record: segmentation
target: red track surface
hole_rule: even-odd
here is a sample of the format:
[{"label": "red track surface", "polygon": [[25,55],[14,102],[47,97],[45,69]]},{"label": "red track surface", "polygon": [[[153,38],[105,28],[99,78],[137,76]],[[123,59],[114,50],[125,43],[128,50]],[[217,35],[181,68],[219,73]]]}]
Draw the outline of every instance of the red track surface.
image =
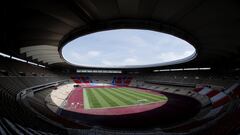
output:
[{"label": "red track surface", "polygon": [[[85,114],[98,115],[122,115],[138,113],[147,111],[160,107],[166,103],[165,101],[161,102],[144,105],[139,105],[126,107],[112,108],[94,109],[84,109],[83,96],[83,92],[82,88],[75,88],[70,94],[67,100],[67,102],[65,106],[64,105],[65,110],[81,113]],[[159,93],[148,90],[143,90],[142,91],[156,94],[160,94]]]}]

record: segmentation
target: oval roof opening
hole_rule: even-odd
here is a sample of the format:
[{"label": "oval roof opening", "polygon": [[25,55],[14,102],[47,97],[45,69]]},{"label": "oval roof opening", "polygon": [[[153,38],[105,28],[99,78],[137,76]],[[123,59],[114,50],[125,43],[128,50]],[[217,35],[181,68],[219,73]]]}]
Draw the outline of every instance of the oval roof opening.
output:
[{"label": "oval roof opening", "polygon": [[189,43],[184,40],[169,34],[148,30],[130,29],[115,29],[117,30],[112,30],[97,32],[82,36],[75,39],[65,44],[61,50],[62,55],[65,60],[69,63],[76,66],[87,67],[110,68],[140,68],[160,66],[170,65],[174,64],[183,63],[194,59],[196,55],[196,51],[194,47]]}]

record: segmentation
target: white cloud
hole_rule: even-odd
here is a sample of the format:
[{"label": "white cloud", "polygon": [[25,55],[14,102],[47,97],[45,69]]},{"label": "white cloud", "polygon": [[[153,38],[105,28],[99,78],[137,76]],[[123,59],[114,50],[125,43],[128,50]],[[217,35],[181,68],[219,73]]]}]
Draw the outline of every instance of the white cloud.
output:
[{"label": "white cloud", "polygon": [[128,58],[123,61],[123,63],[127,64],[125,65],[130,65],[137,64],[139,62],[134,58]]},{"label": "white cloud", "polygon": [[102,60],[102,62],[100,62],[106,66],[113,66],[113,63],[107,60]]},{"label": "white cloud", "polygon": [[132,45],[141,47],[142,45],[142,47],[147,45],[148,44],[147,41],[142,38],[138,36],[131,36],[127,38],[126,41],[126,43],[127,41],[129,45]]},{"label": "white cloud", "polygon": [[178,58],[183,56],[180,54],[178,54],[174,52],[167,52],[159,54],[156,58],[160,60],[159,61],[163,62],[172,61],[178,59],[180,59]]},{"label": "white cloud", "polygon": [[194,51],[192,49],[191,51],[187,50],[188,51],[180,52],[164,52],[156,56],[158,57],[155,57],[161,61],[161,62],[165,62],[177,60],[182,59],[191,55],[191,53],[192,55]]},{"label": "white cloud", "polygon": [[95,57],[100,55],[100,52],[95,50],[94,50],[87,52],[87,55],[91,57]]},{"label": "white cloud", "polygon": [[132,48],[133,49],[128,49],[129,54],[132,54],[136,53],[136,49]]},{"label": "white cloud", "polygon": [[77,59],[81,60],[82,58],[82,57],[79,53],[75,52],[73,52],[72,54],[71,52],[72,58],[73,59]]},{"label": "white cloud", "polygon": [[184,52],[184,56],[186,56],[186,57],[191,55],[192,53],[193,55],[194,50],[190,50],[192,51],[186,51]]}]

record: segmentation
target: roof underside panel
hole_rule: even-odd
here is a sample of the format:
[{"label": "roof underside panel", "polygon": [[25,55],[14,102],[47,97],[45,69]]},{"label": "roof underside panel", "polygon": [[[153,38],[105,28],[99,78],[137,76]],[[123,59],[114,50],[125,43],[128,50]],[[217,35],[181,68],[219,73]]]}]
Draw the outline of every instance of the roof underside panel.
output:
[{"label": "roof underside panel", "polygon": [[26,54],[27,57],[32,57],[32,59],[37,59],[38,62],[44,62],[42,63],[52,64],[62,62],[64,61],[60,58],[60,56],[58,52],[58,48],[55,46],[43,45],[39,45],[37,46],[32,46],[24,47],[20,48],[20,53],[22,54]]},{"label": "roof underside panel", "polygon": [[[2,8],[3,20],[4,26],[2,31],[0,31],[2,40],[1,51],[14,56],[20,55],[23,58],[35,60],[45,63],[52,64],[58,62],[67,65],[59,56],[58,49],[59,45],[66,36],[69,36],[77,30],[81,30],[87,26],[95,29],[95,24],[103,23],[103,27],[108,27],[110,21],[116,20],[127,21],[139,27],[138,21],[154,21],[161,24],[165,24],[183,31],[192,36],[196,40],[197,57],[192,61],[185,64],[188,66],[193,64],[194,68],[196,64],[208,66],[224,66],[229,65],[237,67],[240,66],[240,46],[239,42],[240,36],[240,2],[237,0],[220,0],[216,1],[206,0],[104,0],[106,1],[98,0],[39,0],[35,1],[31,0],[17,1],[13,4],[11,1]],[[168,33],[175,33],[169,29]],[[122,24],[121,27],[123,27],[127,24]],[[146,28],[151,27],[145,24]]]}]

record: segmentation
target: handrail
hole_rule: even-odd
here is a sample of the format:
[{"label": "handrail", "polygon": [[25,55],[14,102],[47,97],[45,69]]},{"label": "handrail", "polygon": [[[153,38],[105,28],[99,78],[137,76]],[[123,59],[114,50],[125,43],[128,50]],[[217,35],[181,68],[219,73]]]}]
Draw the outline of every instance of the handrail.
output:
[{"label": "handrail", "polygon": [[54,86],[57,84],[60,84],[58,83],[69,81],[69,79],[65,79],[63,80],[57,81],[43,84],[32,86],[34,87],[29,87],[22,90],[17,94],[16,98],[17,102],[19,100],[26,95],[27,95],[27,93],[31,92],[35,92],[40,90]]},{"label": "handrail", "polygon": [[53,121],[49,119],[40,113],[30,106],[28,102],[26,102],[23,100],[22,100],[25,96],[34,92],[38,91],[54,86],[61,84],[63,82],[69,81],[69,79],[64,79],[66,80],[62,80],[49,83],[38,85],[31,87],[27,88],[23,90],[17,94],[17,101],[21,104],[25,106],[29,109],[34,113],[37,114],[38,118],[39,118],[51,124],[60,128],[66,128],[64,127],[60,124]]}]

